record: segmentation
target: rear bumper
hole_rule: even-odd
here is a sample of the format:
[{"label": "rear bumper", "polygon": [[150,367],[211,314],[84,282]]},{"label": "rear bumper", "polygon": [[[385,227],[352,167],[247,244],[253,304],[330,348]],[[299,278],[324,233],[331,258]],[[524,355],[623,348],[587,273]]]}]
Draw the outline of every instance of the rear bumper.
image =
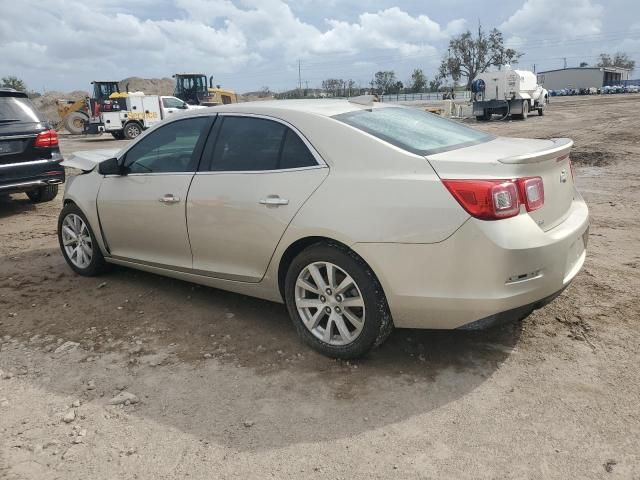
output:
[{"label": "rear bumper", "polygon": [[60,165],[61,157],[54,160],[40,160],[10,164],[8,165],[0,165],[0,193],[7,193],[24,192],[48,185],[65,183],[65,172],[64,167]]},{"label": "rear bumper", "polygon": [[396,327],[447,329],[457,328],[496,316],[523,316],[563,290],[581,269],[586,255],[586,240],[583,236],[588,230],[588,208],[577,194],[565,221],[545,233],[528,214],[522,214],[512,218],[493,222],[470,219],[455,233],[445,241],[434,244],[356,244],[352,248],[371,265],[383,285]]}]

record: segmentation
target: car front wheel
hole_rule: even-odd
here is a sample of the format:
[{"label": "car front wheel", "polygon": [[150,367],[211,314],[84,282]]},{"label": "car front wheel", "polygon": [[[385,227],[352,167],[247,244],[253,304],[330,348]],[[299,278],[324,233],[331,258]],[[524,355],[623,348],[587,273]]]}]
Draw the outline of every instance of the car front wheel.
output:
[{"label": "car front wheel", "polygon": [[58,235],[60,247],[64,257],[69,266],[78,274],[86,276],[94,276],[99,274],[106,270],[107,265],[97,243],[96,238],[86,218],[80,209],[73,203],[66,204],[60,214],[58,222]]},{"label": "car front wheel", "polygon": [[336,358],[348,359],[360,357],[383,342],[391,332],[393,324],[385,296],[377,279],[371,270],[362,259],[352,252],[342,247],[325,244],[316,244],[306,249],[295,258],[289,267],[285,281],[285,299],[289,313],[302,340],[320,353]]}]

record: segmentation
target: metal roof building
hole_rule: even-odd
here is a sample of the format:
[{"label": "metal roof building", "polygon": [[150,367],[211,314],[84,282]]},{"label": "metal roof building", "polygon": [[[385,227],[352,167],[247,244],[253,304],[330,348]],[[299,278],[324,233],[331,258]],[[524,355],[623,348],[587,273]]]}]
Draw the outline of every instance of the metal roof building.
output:
[{"label": "metal roof building", "polygon": [[537,76],[539,84],[543,85],[547,90],[558,90],[566,88],[572,88],[577,89],[594,87],[599,88],[608,85],[615,85],[630,79],[631,70],[615,67],[576,67],[538,72]]}]

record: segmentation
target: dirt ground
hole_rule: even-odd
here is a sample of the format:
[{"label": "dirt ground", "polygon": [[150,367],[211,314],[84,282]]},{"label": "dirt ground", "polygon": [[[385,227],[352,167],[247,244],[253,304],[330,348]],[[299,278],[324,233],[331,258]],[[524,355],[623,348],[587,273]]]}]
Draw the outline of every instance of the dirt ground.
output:
[{"label": "dirt ground", "polygon": [[[20,194],[0,201],[0,479],[215,479],[313,478],[322,479],[523,478],[640,479],[640,331],[640,96],[620,96],[554,99],[545,117],[477,125],[496,134],[545,138],[567,136],[576,141],[573,157],[578,186],[591,208],[591,235],[585,267],[570,287],[551,304],[517,324],[481,332],[397,330],[383,347],[359,362],[337,362],[313,353],[298,341],[283,306],[120,268],[100,278],[82,278],[72,273],[58,251],[55,229],[61,196],[52,203],[33,206]],[[123,142],[106,139],[62,139],[64,153],[91,148],[109,148]]]}]

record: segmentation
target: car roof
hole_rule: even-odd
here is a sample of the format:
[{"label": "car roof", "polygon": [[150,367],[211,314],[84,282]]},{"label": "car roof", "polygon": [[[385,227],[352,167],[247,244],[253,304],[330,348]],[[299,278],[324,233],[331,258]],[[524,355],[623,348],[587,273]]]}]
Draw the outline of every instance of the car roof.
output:
[{"label": "car roof", "polygon": [[238,103],[210,107],[212,111],[221,112],[270,114],[276,115],[288,112],[297,112],[329,117],[358,110],[370,110],[373,108],[383,108],[392,106],[390,105],[384,105],[377,102],[373,102],[365,105],[352,102],[346,99],[306,99],[302,100],[284,100],[258,101]]}]

